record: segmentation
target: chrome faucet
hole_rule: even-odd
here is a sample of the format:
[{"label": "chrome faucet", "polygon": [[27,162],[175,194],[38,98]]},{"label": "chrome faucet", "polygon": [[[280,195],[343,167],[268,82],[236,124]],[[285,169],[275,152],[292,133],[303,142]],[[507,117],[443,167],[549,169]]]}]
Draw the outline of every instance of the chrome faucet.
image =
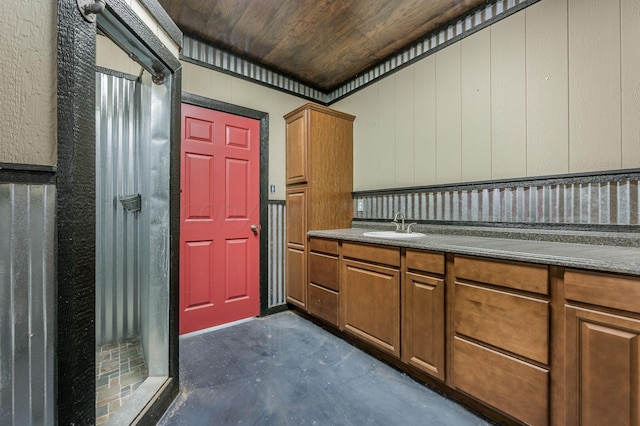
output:
[{"label": "chrome faucet", "polygon": [[[396,232],[405,232],[405,223],[404,225],[405,215],[401,212],[397,212],[394,217],[393,223],[395,224],[396,228]],[[400,217],[401,221],[401,224],[397,222]]]},{"label": "chrome faucet", "polygon": [[[392,223],[394,223],[396,227],[395,232],[402,233],[412,233],[411,226],[418,224],[416,223],[412,223],[408,224],[405,229],[405,217],[404,213],[400,212],[397,212],[394,217],[394,219]],[[401,223],[398,223],[399,218],[401,221]]]}]

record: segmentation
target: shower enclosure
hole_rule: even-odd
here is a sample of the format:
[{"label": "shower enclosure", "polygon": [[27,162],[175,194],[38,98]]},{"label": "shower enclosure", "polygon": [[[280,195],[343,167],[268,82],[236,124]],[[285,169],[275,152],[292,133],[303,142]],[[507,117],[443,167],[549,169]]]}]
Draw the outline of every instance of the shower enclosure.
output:
[{"label": "shower enclosure", "polygon": [[[137,76],[98,67],[96,74],[96,306],[95,329],[96,337],[96,424],[129,424],[138,415],[167,379],[169,372],[169,282],[170,264],[169,235],[170,168],[171,76],[154,70],[158,64],[148,66],[136,56],[141,74]],[[114,40],[121,47],[121,42]]]}]

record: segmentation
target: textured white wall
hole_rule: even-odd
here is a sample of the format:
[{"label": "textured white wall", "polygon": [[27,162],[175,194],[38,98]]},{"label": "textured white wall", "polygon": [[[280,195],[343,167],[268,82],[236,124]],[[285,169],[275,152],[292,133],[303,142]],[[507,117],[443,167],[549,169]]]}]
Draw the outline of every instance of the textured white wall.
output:
[{"label": "textured white wall", "polygon": [[444,183],[619,169],[640,167],[640,5],[637,0],[543,0],[538,3],[460,41],[336,103],[334,108],[357,116],[354,126],[354,190],[427,185]]},{"label": "textured white wall", "polygon": [[57,120],[56,93],[57,69],[56,65],[57,11],[56,1],[4,0],[2,4],[3,10],[0,17],[0,88],[0,162],[56,165]]},{"label": "textured white wall", "polygon": [[[0,118],[0,162],[46,165],[55,165],[57,161],[57,67],[56,63],[57,23],[57,10],[56,1],[3,0],[3,11],[0,15],[0,73]],[[134,10],[177,58],[179,54],[178,47],[165,33],[136,0],[127,0],[127,4]]]}]

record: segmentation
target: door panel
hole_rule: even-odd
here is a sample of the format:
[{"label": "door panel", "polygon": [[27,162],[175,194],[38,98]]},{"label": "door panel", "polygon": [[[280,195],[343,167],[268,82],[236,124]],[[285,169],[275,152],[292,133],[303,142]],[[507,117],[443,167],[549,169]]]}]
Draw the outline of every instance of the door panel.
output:
[{"label": "door panel", "polygon": [[189,310],[196,309],[205,305],[212,305],[213,299],[210,287],[205,284],[212,279],[214,253],[212,241],[202,241],[198,242],[187,242],[184,246],[183,255],[185,258],[186,271],[185,288],[185,309]]},{"label": "door panel", "polygon": [[226,204],[227,208],[226,219],[246,219],[249,217],[247,196],[250,192],[249,183],[249,162],[243,160],[231,159],[227,159],[226,170]]},{"label": "door panel", "polygon": [[251,231],[251,225],[259,225],[259,121],[190,105],[182,104],[182,121],[183,125],[181,175],[182,188],[181,199],[181,258],[180,333],[182,334],[258,315],[259,311],[259,234]]},{"label": "door panel", "polygon": [[249,274],[247,261],[250,247],[249,241],[245,239],[226,240],[226,259],[234,259],[234,263],[227,262],[226,267],[227,279],[226,281],[227,285],[224,299],[225,303],[236,300],[243,299],[247,299],[251,294],[249,282],[248,283]]},{"label": "door panel", "polygon": [[213,186],[214,178],[213,156],[208,156],[188,153],[185,157],[185,168],[190,171],[186,176],[186,181],[182,183],[185,190],[186,214],[184,219],[188,221],[201,220],[214,220]]}]

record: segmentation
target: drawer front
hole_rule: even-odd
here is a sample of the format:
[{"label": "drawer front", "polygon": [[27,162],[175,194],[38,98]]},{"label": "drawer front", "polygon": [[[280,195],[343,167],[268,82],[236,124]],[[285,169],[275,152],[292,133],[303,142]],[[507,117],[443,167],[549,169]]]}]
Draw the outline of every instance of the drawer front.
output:
[{"label": "drawer front", "polygon": [[454,322],[455,332],[544,364],[548,364],[549,344],[549,302],[523,296],[461,283],[456,283],[455,290],[455,303]]},{"label": "drawer front", "polygon": [[549,421],[549,371],[473,343],[457,337],[454,340],[453,369],[454,383],[456,388],[514,417],[527,424],[536,425],[547,425]]},{"label": "drawer front", "polygon": [[517,262],[510,262],[490,259],[472,258],[461,256],[456,256],[454,265],[456,278],[463,279],[500,286],[547,295],[549,294],[549,286],[548,267],[545,265],[540,265]]},{"label": "drawer front", "polygon": [[339,291],[339,279],[338,273],[339,267],[338,258],[316,253],[309,253],[309,283],[328,288],[335,291]]},{"label": "drawer front", "polygon": [[408,269],[432,273],[442,275],[445,273],[445,259],[443,253],[431,252],[407,249],[406,252],[406,263]]},{"label": "drawer front", "polygon": [[308,291],[308,312],[337,326],[338,324],[338,293],[310,284]]},{"label": "drawer front", "polygon": [[399,248],[381,246],[377,246],[347,242],[344,242],[342,248],[343,257],[356,259],[398,267],[400,266],[400,252]]},{"label": "drawer front", "polygon": [[619,276],[610,274],[598,273],[574,270],[567,270],[564,276],[565,298],[567,299],[638,313],[640,313],[640,277]]},{"label": "drawer front", "polygon": [[323,253],[330,254],[337,256],[338,254],[338,240],[332,240],[317,238],[310,238],[309,245],[310,251]]}]

